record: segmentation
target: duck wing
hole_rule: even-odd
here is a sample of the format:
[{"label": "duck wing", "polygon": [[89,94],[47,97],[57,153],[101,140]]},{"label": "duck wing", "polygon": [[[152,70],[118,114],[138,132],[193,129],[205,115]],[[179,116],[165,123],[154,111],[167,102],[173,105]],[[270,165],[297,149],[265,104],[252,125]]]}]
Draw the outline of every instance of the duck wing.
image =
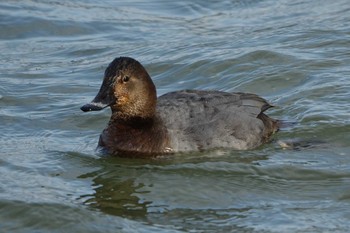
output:
[{"label": "duck wing", "polygon": [[[175,151],[186,151],[225,147],[230,147],[238,149],[250,149],[261,145],[271,133],[266,129],[264,121],[269,121],[270,118],[266,116],[263,112],[272,106],[264,99],[254,94],[246,93],[231,93],[219,91],[184,90],[168,93],[159,97],[157,104],[157,113],[168,131]],[[263,114],[264,120],[260,119]]]}]

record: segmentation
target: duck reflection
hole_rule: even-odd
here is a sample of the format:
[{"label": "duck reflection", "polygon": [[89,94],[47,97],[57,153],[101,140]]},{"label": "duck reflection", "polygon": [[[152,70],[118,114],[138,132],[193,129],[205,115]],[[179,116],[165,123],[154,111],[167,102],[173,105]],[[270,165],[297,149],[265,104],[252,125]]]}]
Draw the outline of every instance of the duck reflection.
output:
[{"label": "duck reflection", "polygon": [[[99,160],[101,166],[99,170],[80,176],[80,178],[91,179],[94,194],[89,196],[81,197],[86,205],[107,214],[133,219],[158,222],[159,214],[166,212],[169,217],[172,212],[177,212],[181,209],[186,212],[207,207],[216,206],[215,208],[224,208],[226,202],[232,201],[228,191],[224,189],[220,191],[208,189],[208,182],[215,186],[216,180],[221,177],[225,177],[231,173],[229,169],[233,168],[232,178],[236,178],[236,174],[242,172],[240,164],[259,166],[259,162],[268,159],[267,155],[263,153],[254,154],[252,153],[250,157],[243,153],[235,153],[233,158],[230,154],[224,155],[218,152],[217,157],[211,157],[197,154],[193,154],[193,156],[179,157],[168,159],[131,159],[110,157]],[[221,198],[217,198],[217,195],[223,196],[226,192],[228,194]],[[202,191],[202,194],[198,193],[197,197],[197,191]],[[221,184],[217,187],[222,188]],[[210,155],[214,156],[214,152]],[[223,158],[226,162],[222,162]]]},{"label": "duck reflection", "polygon": [[97,208],[103,212],[109,214],[125,217],[145,216],[147,212],[147,202],[142,203],[137,196],[133,195],[142,185],[134,186],[134,180],[130,179],[116,183],[105,183],[102,185],[96,185],[94,197],[88,199],[85,203],[92,207]]},{"label": "duck reflection", "polygon": [[[122,166],[109,164],[101,169],[97,171],[85,174],[79,178],[92,178],[92,186],[95,192],[92,196],[80,197],[86,200],[83,203],[93,208],[96,208],[105,213],[118,216],[130,218],[143,218],[147,213],[147,207],[151,202],[140,200],[138,194],[146,191],[141,191],[145,185],[136,181],[138,171],[127,166]],[[109,167],[114,166],[114,170]],[[115,170],[115,166],[119,167]]]}]

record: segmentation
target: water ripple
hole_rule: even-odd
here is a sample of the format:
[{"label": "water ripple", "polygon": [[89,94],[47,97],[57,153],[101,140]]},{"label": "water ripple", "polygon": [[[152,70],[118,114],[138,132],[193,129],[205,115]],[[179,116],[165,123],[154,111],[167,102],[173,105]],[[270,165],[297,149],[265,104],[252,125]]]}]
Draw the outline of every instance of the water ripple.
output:
[{"label": "water ripple", "polygon": [[[330,1],[258,1],[254,0],[170,2],[158,1],[77,1],[34,0],[17,3],[5,0],[0,3],[0,61],[1,65],[0,92],[0,175],[0,201],[2,229],[9,232],[66,230],[77,232],[113,232],[117,231],[172,232],[347,232],[349,228],[349,143],[350,137],[348,100],[350,95],[349,66],[349,5],[347,0]],[[270,116],[295,123],[277,133],[271,142],[253,151],[239,151],[221,150],[148,160],[101,157],[95,150],[100,132],[106,125],[110,116],[109,110],[83,115],[79,107],[93,98],[100,86],[104,70],[110,61],[119,56],[131,56],[143,63],[155,82],[159,95],[179,89],[209,89],[251,92],[261,95],[276,106],[268,111]],[[288,149],[280,147],[280,141],[297,145]]]}]

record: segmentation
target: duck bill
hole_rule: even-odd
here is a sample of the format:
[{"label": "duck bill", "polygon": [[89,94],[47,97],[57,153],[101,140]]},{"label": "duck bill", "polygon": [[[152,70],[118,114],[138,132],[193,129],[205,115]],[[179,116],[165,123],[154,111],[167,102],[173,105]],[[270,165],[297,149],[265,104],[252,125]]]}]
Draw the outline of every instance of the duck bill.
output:
[{"label": "duck bill", "polygon": [[97,102],[93,101],[92,102],[84,105],[80,108],[83,112],[94,111],[99,111],[109,106],[109,104],[105,104],[101,102]]},{"label": "duck bill", "polygon": [[93,100],[93,101],[89,103],[84,105],[80,108],[83,112],[94,111],[99,111],[111,105],[113,101],[110,100],[109,96],[105,94],[105,92],[101,91],[97,95]]}]

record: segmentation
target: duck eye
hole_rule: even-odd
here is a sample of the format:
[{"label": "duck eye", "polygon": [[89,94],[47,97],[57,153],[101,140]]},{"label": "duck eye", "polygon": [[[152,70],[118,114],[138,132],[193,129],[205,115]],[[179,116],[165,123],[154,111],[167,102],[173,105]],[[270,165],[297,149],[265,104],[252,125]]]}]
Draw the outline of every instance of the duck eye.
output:
[{"label": "duck eye", "polygon": [[123,82],[128,82],[130,78],[128,77],[130,76],[124,76],[123,78]]}]

